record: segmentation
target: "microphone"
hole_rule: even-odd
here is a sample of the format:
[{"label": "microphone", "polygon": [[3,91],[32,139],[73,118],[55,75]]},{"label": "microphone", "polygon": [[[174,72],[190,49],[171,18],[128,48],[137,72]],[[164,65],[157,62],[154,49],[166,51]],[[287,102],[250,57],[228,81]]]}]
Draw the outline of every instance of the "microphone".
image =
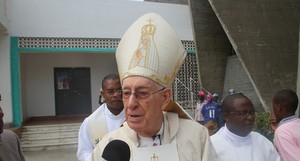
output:
[{"label": "microphone", "polygon": [[129,145],[125,142],[121,140],[112,140],[112,141],[108,143],[104,149],[103,153],[102,154],[102,158],[108,161],[129,161],[130,159],[130,150]]}]

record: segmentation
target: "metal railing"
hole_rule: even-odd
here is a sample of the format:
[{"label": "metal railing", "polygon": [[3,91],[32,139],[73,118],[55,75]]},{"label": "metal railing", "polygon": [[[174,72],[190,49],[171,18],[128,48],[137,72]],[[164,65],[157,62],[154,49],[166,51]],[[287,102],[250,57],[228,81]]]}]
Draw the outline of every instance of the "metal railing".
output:
[{"label": "metal railing", "polygon": [[189,81],[185,83],[177,78],[176,77],[173,86],[173,99],[178,103],[193,117],[195,113],[195,110],[197,102],[196,97],[197,95],[195,94],[198,89],[194,89],[196,82],[191,78],[189,78]]}]

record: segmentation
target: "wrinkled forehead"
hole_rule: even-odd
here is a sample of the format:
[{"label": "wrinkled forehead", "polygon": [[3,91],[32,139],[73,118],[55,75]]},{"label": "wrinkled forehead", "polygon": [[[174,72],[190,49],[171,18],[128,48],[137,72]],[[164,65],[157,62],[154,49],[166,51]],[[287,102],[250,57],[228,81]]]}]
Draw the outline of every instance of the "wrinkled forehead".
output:
[{"label": "wrinkled forehead", "polygon": [[160,86],[157,83],[150,79],[146,77],[140,76],[129,76],[131,77],[127,77],[122,80],[122,88],[140,88],[144,87],[146,88],[150,88]]}]

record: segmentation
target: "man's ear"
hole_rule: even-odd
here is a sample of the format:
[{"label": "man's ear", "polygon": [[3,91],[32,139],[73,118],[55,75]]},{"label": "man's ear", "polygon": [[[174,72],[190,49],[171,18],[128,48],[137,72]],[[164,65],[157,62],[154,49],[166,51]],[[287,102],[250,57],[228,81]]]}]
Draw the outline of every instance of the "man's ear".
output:
[{"label": "man's ear", "polygon": [[167,88],[163,90],[163,96],[162,94],[163,99],[163,103],[161,107],[162,109],[162,110],[168,105],[171,100],[172,95],[172,91],[170,87],[169,89],[167,86]]},{"label": "man's ear", "polygon": [[228,113],[224,113],[223,116],[223,121],[224,119],[226,123],[227,122],[229,114]]},{"label": "man's ear", "polygon": [[273,107],[277,108],[273,110],[275,110],[279,113],[283,112],[284,108],[278,103],[277,103],[273,105],[275,106]]}]

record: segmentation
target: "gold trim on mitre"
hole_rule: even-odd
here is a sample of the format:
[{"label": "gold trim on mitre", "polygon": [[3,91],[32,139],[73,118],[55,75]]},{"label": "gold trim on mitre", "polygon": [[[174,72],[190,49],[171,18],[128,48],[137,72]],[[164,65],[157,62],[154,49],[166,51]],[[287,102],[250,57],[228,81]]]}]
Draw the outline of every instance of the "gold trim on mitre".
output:
[{"label": "gold trim on mitre", "polygon": [[122,80],[130,76],[142,76],[148,78],[165,87],[171,86],[186,56],[186,52],[179,38],[173,28],[159,15],[155,13],[147,13],[134,22],[129,28],[123,36],[118,46],[116,53],[116,57],[120,79]]}]

